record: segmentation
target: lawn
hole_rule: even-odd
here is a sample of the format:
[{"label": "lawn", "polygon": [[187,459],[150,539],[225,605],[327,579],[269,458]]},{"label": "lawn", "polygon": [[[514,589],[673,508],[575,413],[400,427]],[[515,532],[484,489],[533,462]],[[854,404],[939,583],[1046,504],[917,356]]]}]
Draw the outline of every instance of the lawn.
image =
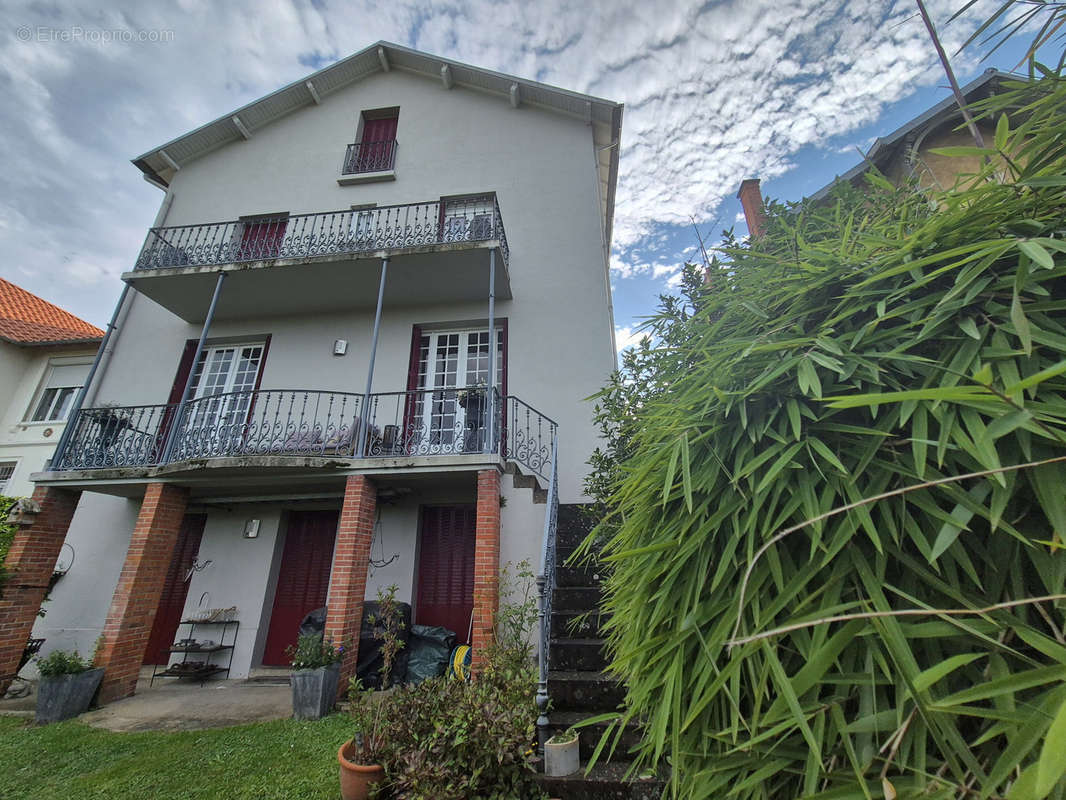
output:
[{"label": "lawn", "polygon": [[0,800],[46,800],[74,798],[138,799],[165,797],[171,800],[222,798],[229,800],[314,800],[318,798],[333,800],[339,796],[337,749],[351,734],[351,721],[344,715],[334,715],[312,723],[287,720],[211,730],[180,732],[115,733],[94,729],[76,721],[37,727],[23,720],[0,717]]}]

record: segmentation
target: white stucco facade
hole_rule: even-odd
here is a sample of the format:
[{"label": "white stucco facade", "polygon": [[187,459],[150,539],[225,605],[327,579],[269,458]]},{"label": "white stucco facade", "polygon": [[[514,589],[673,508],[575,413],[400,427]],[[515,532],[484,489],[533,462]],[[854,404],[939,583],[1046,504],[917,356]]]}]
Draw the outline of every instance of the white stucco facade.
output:
[{"label": "white stucco facade", "polygon": [[30,476],[44,469],[62,433],[65,423],[60,419],[33,421],[32,416],[51,366],[88,365],[96,352],[94,347],[21,346],[0,340],[0,466],[14,467],[9,479],[0,482],[6,496],[19,497],[32,495],[33,483]]},{"label": "white stucco facade", "polygon": [[[369,75],[283,117],[170,171],[157,226],[197,225],[265,214],[300,214],[429,201],[457,195],[495,194],[509,245],[506,289],[495,302],[495,320],[506,329],[506,392],[558,423],[560,502],[580,502],[587,458],[597,443],[589,397],[602,386],[615,366],[608,263],[609,223],[605,220],[599,147],[587,120],[531,105],[514,106],[504,97],[396,69]],[[190,487],[189,511],[208,515],[196,561],[209,564],[189,575],[184,615],[208,608],[238,607],[241,624],[230,677],[245,677],[262,662],[289,516],[302,510],[339,508],[345,467],[266,469],[250,466],[173,472],[160,478]],[[207,345],[269,342],[258,380],[260,388],[363,393],[367,383],[374,315],[379,259],[359,258],[344,268],[352,271],[321,285],[322,306],[299,301],[288,313],[228,313],[223,300],[208,333]],[[131,474],[82,472],[73,483],[60,472],[40,476],[48,484],[85,490],[67,540],[77,554],[72,569],[56,586],[33,635],[46,638],[45,651],[59,646],[91,651],[107,615],[145,481]],[[474,503],[477,471],[457,462],[436,474],[430,457],[408,472],[403,465],[371,470],[381,488],[366,595],[395,582],[400,600],[418,605],[420,520],[426,506]],[[200,336],[203,318],[186,320],[135,290],[127,298],[100,372],[90,388],[87,407],[167,403],[186,344]],[[481,284],[462,286],[463,300],[440,303],[400,284],[391,283],[382,312],[372,391],[401,393],[409,388],[413,332],[486,329],[489,313],[489,250],[473,248],[448,255],[480,266]],[[340,185],[345,146],[357,139],[362,111],[399,108],[394,180]],[[546,484],[539,478],[534,489],[502,474],[500,563],[539,562],[546,505],[534,501]],[[267,281],[223,284],[240,286],[246,310],[271,285]],[[454,263],[427,253],[420,269]],[[258,536],[244,537],[245,526],[258,519]],[[347,340],[347,353],[334,355],[334,340]],[[356,271],[367,272],[370,280],[348,280]],[[264,270],[300,270],[297,264]],[[264,307],[279,302],[263,295]]]}]

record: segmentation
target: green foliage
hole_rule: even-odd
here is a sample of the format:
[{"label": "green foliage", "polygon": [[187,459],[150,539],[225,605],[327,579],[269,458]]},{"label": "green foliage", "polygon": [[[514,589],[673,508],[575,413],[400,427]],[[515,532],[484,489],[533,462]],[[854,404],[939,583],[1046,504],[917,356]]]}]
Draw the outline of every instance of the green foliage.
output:
[{"label": "green foliage", "polygon": [[1003,122],[982,172],[948,192],[922,193],[873,175],[864,191],[841,186],[827,202],[770,206],[767,233],[746,245],[727,235],[701,281],[690,269],[682,298],[669,298],[648,325],[648,338],[598,399],[601,424],[609,436],[589,484],[608,512],[585,548],[608,536],[603,556],[613,567],[606,593],[611,669],[629,686],[623,719],[640,719],[646,726],[635,769],[665,761],[672,769],[670,791],[677,797],[881,797],[883,778],[902,796],[1065,797],[1066,646],[1062,597],[1066,588],[1066,150],[1066,79],[1053,72],[1037,85],[1011,84],[975,112]]},{"label": "green foliage", "polygon": [[82,673],[92,668],[92,659],[82,658],[78,651],[53,650],[45,656],[35,659],[38,669],[42,677],[48,677]]},{"label": "green foliage", "polygon": [[7,554],[14,537],[17,527],[7,522],[8,514],[17,499],[0,495],[0,597],[3,597],[3,588],[9,578],[9,574],[5,564]]},{"label": "green foliage", "polygon": [[397,654],[404,646],[404,642],[398,633],[405,627],[396,599],[398,585],[394,583],[387,587],[378,589],[378,613],[368,617],[369,624],[375,628],[376,637],[381,644],[382,665],[380,679],[380,685],[384,688],[391,686],[391,671]]},{"label": "green foliage", "polygon": [[469,681],[440,677],[378,693],[365,690],[354,680],[350,692],[352,717],[357,730],[356,743],[361,749],[361,762],[383,764],[387,777],[377,790],[378,795],[408,800],[463,800],[467,799],[506,800],[543,797],[534,783],[532,766],[536,711],[535,704],[536,677],[529,640],[537,619],[532,572],[527,561],[503,567],[500,578],[501,607],[496,622],[496,640],[488,649],[477,675]]},{"label": "green foliage", "polygon": [[379,759],[387,770],[383,794],[410,800],[465,800],[470,797],[497,800],[541,797],[533,781],[532,763],[534,736],[536,674],[528,660],[517,660],[512,653],[496,646],[487,656],[487,663],[471,682],[437,677],[415,685],[400,686],[379,700],[387,733]]},{"label": "green foliage", "polygon": [[319,634],[307,634],[299,636],[296,646],[289,645],[286,649],[286,653],[290,658],[290,665],[293,670],[314,669],[331,665],[342,660],[345,649],[344,645],[335,646],[331,639],[325,639]]},{"label": "green foliage", "polygon": [[215,729],[171,732],[108,732],[74,720],[45,726],[30,725],[23,720],[0,716],[0,762],[4,773],[0,785],[0,800],[55,800],[62,797],[83,800],[142,800],[150,797],[171,800],[203,800],[214,797],[229,800],[338,800],[337,750],[350,735],[350,724],[343,715],[333,715],[314,722],[287,720]]}]

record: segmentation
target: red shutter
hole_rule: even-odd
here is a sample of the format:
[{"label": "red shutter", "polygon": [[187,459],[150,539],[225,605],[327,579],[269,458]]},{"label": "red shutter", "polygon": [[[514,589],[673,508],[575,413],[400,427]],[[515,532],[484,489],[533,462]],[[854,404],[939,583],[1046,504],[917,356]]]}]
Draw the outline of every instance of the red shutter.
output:
[{"label": "red shutter", "polygon": [[415,620],[418,624],[444,627],[456,633],[458,643],[469,643],[470,622],[473,606],[476,507],[472,505],[455,506],[428,506],[423,508],[419,548],[418,579]]},{"label": "red shutter", "polygon": [[262,661],[264,665],[283,666],[291,663],[286,648],[297,643],[299,626],[306,614],[326,605],[339,511],[319,511],[290,512],[267,638]]},{"label": "red shutter", "polygon": [[356,172],[368,172],[385,170],[389,168],[392,162],[392,150],[398,127],[398,118],[393,116],[388,118],[370,119],[364,119],[362,136],[356,168]]},{"label": "red shutter", "polygon": [[176,640],[178,628],[183,614],[189,584],[184,577],[192,566],[199,551],[207,516],[203,514],[187,514],[183,519],[175,549],[168,569],[148,644],[143,657],[143,663],[149,665],[169,663],[171,647]]}]

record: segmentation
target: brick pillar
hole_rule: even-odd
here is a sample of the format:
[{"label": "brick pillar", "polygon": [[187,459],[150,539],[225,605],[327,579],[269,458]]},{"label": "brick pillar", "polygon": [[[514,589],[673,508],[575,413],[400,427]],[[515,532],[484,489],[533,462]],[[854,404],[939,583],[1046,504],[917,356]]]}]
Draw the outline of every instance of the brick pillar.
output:
[{"label": "brick pillar", "polygon": [[4,563],[10,575],[0,598],[0,697],[5,692],[18,669],[20,659],[31,633],[34,622],[46,594],[48,585],[81,493],[53,487],[37,487],[31,498],[40,505],[40,511],[30,525],[18,527]]},{"label": "brick pillar", "polygon": [[374,526],[377,494],[376,487],[363,475],[348,476],[338,527],[333,561],[324,636],[337,644],[345,644],[346,648],[341,668],[338,698],[343,698],[347,691],[349,679],[355,675],[371,544]]},{"label": "brick pillar", "polygon": [[135,693],[136,685],[168,570],[185,512],[188,493],[186,489],[163,483],[150,483],[146,490],[95,657],[95,665],[106,669],[99,693],[100,702],[105,703],[131,696]]},{"label": "brick pillar", "polygon": [[474,606],[474,617],[471,647],[472,671],[476,672],[483,662],[487,647],[494,641],[494,626],[499,604],[500,510],[500,474],[498,470],[492,469],[478,472],[474,586],[473,594]]}]

